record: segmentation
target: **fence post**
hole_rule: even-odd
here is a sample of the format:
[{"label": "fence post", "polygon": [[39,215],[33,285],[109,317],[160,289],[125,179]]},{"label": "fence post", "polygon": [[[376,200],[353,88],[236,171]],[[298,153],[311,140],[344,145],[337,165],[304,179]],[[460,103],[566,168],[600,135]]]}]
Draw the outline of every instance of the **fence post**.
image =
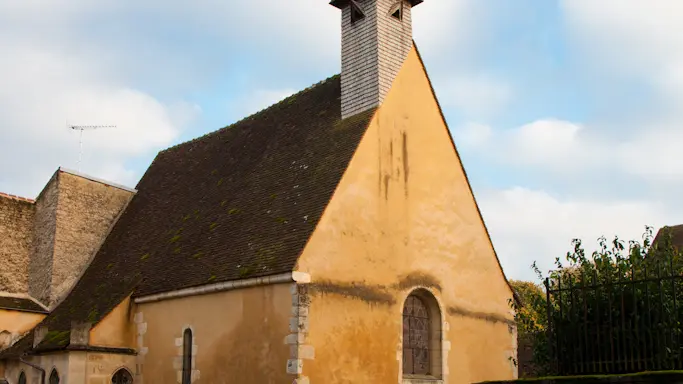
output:
[{"label": "fence post", "polygon": [[552,336],[553,334],[551,329],[552,325],[551,314],[551,306],[550,291],[549,278],[545,278],[544,284],[546,289],[546,300],[547,316],[546,339],[548,358],[552,361],[552,365],[553,373],[558,374],[559,367],[554,354],[554,349],[552,346]]}]

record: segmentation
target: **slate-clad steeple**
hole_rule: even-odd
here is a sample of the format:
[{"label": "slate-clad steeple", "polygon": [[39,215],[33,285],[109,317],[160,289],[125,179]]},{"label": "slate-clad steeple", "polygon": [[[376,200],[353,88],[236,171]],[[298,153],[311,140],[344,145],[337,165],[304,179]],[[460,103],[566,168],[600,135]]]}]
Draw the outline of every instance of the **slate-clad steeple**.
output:
[{"label": "slate-clad steeple", "polygon": [[342,61],[341,84],[342,119],[381,105],[412,46],[412,27],[411,12],[413,7],[420,4],[423,0],[333,0],[330,4],[342,10]]}]

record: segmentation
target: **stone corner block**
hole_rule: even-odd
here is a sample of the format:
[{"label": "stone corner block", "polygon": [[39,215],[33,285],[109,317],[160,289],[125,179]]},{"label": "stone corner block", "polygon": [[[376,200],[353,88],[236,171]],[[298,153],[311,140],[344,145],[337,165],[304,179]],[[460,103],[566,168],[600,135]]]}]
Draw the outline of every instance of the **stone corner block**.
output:
[{"label": "stone corner block", "polygon": [[303,360],[297,359],[289,359],[287,362],[287,373],[290,374],[301,374],[303,370]]}]

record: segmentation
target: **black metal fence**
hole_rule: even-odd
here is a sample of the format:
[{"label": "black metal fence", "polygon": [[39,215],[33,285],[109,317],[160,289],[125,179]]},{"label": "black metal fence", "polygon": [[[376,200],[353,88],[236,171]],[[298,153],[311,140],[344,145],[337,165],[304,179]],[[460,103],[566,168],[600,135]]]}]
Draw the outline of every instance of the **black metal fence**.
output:
[{"label": "black metal fence", "polygon": [[547,340],[551,363],[558,375],[604,374],[640,372],[644,371],[682,369],[683,363],[681,330],[683,317],[683,276],[673,260],[647,260],[638,265],[626,263],[614,267],[613,272],[605,273],[603,269],[594,268],[578,269],[558,274],[546,281],[548,327]]}]

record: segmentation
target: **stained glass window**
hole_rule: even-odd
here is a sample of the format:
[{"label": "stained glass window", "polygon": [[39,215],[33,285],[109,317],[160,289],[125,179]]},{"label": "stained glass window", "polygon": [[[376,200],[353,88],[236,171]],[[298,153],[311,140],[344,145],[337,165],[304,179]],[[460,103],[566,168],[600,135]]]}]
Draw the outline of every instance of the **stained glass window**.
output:
[{"label": "stained glass window", "polygon": [[185,330],[183,336],[183,349],[182,384],[191,384],[192,358],[192,350],[193,338],[192,332],[189,328]]},{"label": "stained glass window", "polygon": [[430,336],[430,320],[428,310],[422,299],[415,295],[410,295],[406,300],[403,311],[403,370],[404,374],[419,374],[426,375],[430,374],[430,352],[429,348]]},{"label": "stained glass window", "polygon": [[58,384],[60,383],[60,379],[56,369],[53,369],[50,375],[49,380],[49,384]]},{"label": "stained glass window", "polygon": [[114,375],[111,380],[112,384],[131,384],[133,383],[133,379],[130,373],[125,369],[119,369]]},{"label": "stained glass window", "polygon": [[21,372],[18,380],[18,384],[27,384],[27,381],[26,376],[24,372]]}]

